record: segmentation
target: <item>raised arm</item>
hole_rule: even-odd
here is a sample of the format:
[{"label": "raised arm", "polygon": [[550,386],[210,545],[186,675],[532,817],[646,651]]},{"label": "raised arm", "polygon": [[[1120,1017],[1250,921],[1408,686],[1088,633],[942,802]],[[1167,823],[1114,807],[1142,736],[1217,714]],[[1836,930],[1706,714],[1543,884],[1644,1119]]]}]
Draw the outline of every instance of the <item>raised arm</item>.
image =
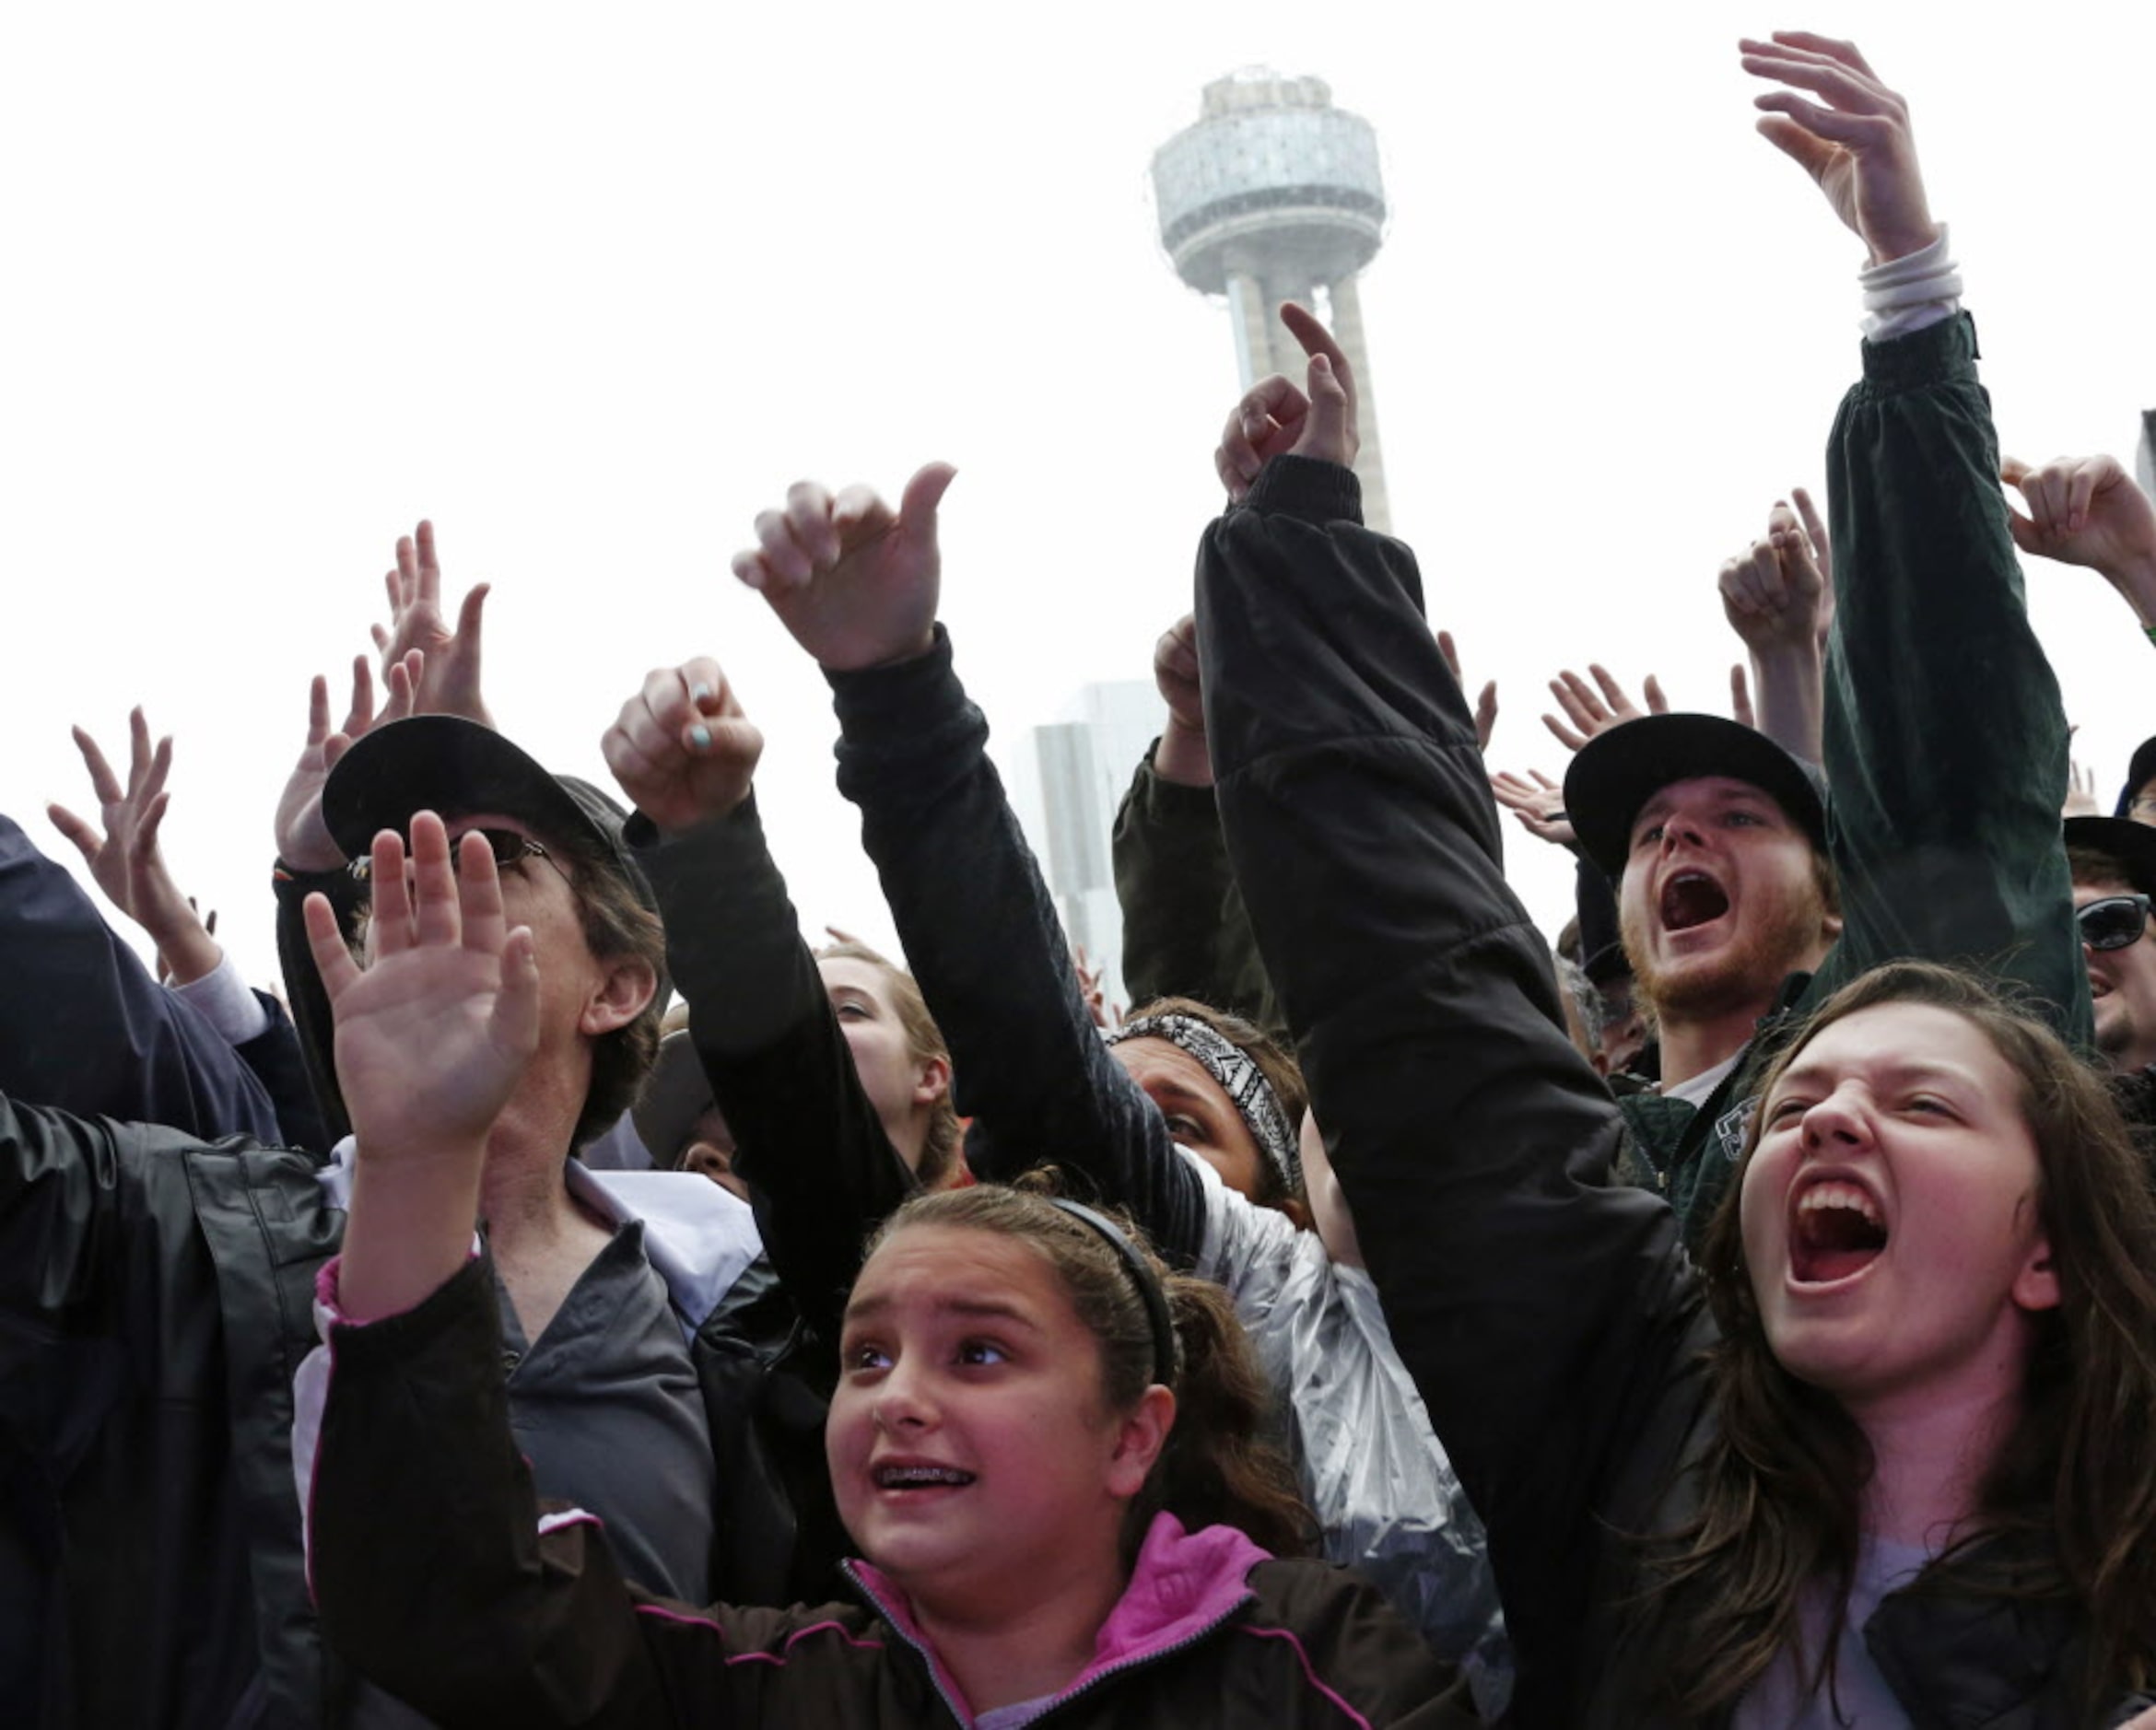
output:
[{"label": "raised arm", "polygon": [[760,825],[751,787],[762,743],[717,662],[705,658],[652,672],[602,742],[603,756],[637,813],[629,834],[658,895],[668,939],[668,973],[690,1006],[690,1033],[736,1145],[735,1171],[751,1186],[765,1250],[802,1313],[832,1349],[866,1237],[915,1186],[868,1098]]},{"label": "raised arm", "polygon": [[272,1145],[282,1140],[276,1112],[262,1083],[209,1023],[150,975],[134,950],[112,931],[71,873],[46,856],[13,821],[0,816],[0,1093],[86,1116],[161,1124],[205,1139],[240,1133]]},{"label": "raised arm", "polygon": [[762,591],[790,632],[830,678],[841,727],[839,788],[862,809],[863,833],[917,981],[952,1050],[958,1110],[974,1118],[967,1160],[984,1175],[1005,1176],[1043,1163],[1083,1173],[1134,1212],[1171,1255],[1191,1259],[1202,1240],[1201,1185],[1173,1149],[1160,1115],[1100,1044],[1041,877],[985,754],[986,724],[952,672],[949,640],[934,625],[941,585],[935,513],[954,471],[932,463],[914,475],[896,513],[864,487],[833,496],[808,482],[794,487],[786,508],[758,519],[758,547],[736,556],[735,573]]},{"label": "raised arm", "polygon": [[2056,458],[2037,469],[2010,458],[2002,466],[2002,478],[2021,494],[2027,514],[2009,509],[2009,525],[2017,545],[2026,554],[2095,569],[2121,595],[2144,630],[2156,637],[2156,505],[2115,458],[2103,455]]},{"label": "raised arm", "polygon": [[1833,595],[1824,557],[1807,531],[1810,499],[1799,490],[1797,496],[1805,518],[1782,500],[1771,510],[1766,532],[1744,553],[1723,563],[1717,585],[1727,622],[1744,646],[1758,686],[1754,726],[1790,753],[1814,764],[1821,760],[1823,700],[1823,646],[1833,614]]},{"label": "raised arm", "polygon": [[2057,828],[2067,780],[2067,731],[2056,681],[2030,626],[2004,499],[1987,397],[1976,379],[1974,325],[1957,310],[1960,284],[1930,213],[1905,106],[1850,44],[1794,31],[1742,45],[1745,70],[1783,86],[1758,97],[1764,135],[1805,168],[1871,253],[1866,293],[1874,316],[1861,381],[1845,398],[1829,442],[1828,476],[1836,611],[1827,655],[1823,758],[1834,812],[1831,841],[1843,888],[1845,934],[1811,987],[1814,999],[1869,966],[1894,956],[1969,961],[2004,970],[2046,1002],[2064,1033],[2085,1043],[2091,1034],[2087,985]]},{"label": "raised arm", "polygon": [[272,880],[277,902],[277,941],[286,990],[326,1138],[334,1143],[349,1130],[332,1056],[333,1019],[315,965],[302,906],[313,894],[324,897],[348,936],[367,898],[348,871],[348,861],[322,818],[322,794],[330,772],[353,742],[373,728],[411,713],[424,659],[415,650],[389,668],[387,699],[377,711],[371,672],[364,656],[354,661],[351,699],[343,725],[333,729],[327,681],[317,674],[311,685],[308,735],[275,812],[275,863]]},{"label": "raised arm", "polygon": [[[1526,1721],[1556,1716],[1579,1645],[1602,1477],[1626,1447],[1633,1388],[1682,1362],[1691,1311],[1673,1220],[1658,1200],[1606,1183],[1619,1132],[1615,1105],[1564,1034],[1546,947],[1503,879],[1498,823],[1468,706],[1423,622],[1421,578],[1406,547],[1361,528],[1344,364],[1311,321],[1296,331],[1315,351],[1304,433],[1263,467],[1245,500],[1209,529],[1200,550],[1198,601],[1210,737],[1226,837],[1398,1349],[1487,1528],[1520,1666],[1519,1708]],[[1230,445],[1254,404],[1230,419]]]},{"label": "raised arm", "polygon": [[1155,647],[1153,671],[1169,716],[1159,741],[1138,768],[1116,816],[1111,836],[1111,859],[1123,924],[1122,972],[1134,1007],[1162,997],[1183,997],[1246,1016],[1277,1036],[1283,1030],[1222,841],[1205,739],[1195,620],[1187,614],[1162,635]]}]

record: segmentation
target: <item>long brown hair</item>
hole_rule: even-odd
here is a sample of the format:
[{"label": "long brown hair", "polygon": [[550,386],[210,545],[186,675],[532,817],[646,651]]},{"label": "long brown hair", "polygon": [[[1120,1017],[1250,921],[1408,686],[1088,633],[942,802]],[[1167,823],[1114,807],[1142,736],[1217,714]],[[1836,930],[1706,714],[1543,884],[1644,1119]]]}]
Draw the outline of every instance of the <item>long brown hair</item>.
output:
[{"label": "long brown hair", "polygon": [[[2103,1083],[2043,1023],[1966,972],[1907,961],[1870,971],[1826,1002],[1777,1058],[1760,1091],[1763,1101],[1814,1034],[1846,1016],[1889,1002],[1916,1002],[1951,1011],[1975,1027],[2018,1076],[2021,1111],[2038,1151],[2038,1210],[2061,1286],[2060,1306],[2039,1315],[2021,1415],[1981,1484],[1974,1530],[1926,1570],[1916,1589],[1930,1594],[2049,1600],[2068,1608],[2086,1632],[2083,1710],[2156,1681],[2150,1631],[2156,1626],[2156,1199]],[[1859,1552],[1859,1500],[1875,1465],[1866,1436],[1839,1402],[1783,1369],[1766,1341],[1742,1248],[1739,1182],[1730,1183],[1701,1246],[1708,1299],[1722,1337],[1712,1351],[1712,1397],[1719,1427],[1699,1467],[1700,1511],[1693,1522],[1649,1547],[1646,1587],[1634,1609],[1653,1625],[1679,1629],[1684,1661],[1660,1667],[1665,1707],[1690,1721],[1725,1712],[1785,1651],[1798,1648],[1805,1593],[1828,1585],[1834,1610],[1810,1681],[1828,1685]],[[1749,1160],[1761,1130],[1756,1115],[1742,1156]]]},{"label": "long brown hair", "polygon": [[[1269,1385],[1226,1293],[1213,1283],[1170,1272],[1152,1253],[1136,1225],[1105,1207],[1146,1261],[1166,1299],[1176,1338],[1175,1420],[1161,1454],[1124,1516],[1122,1545],[1128,1565],[1157,1512],[1171,1512],[1189,1529],[1218,1523],[1235,1526],[1276,1556],[1306,1554],[1314,1547],[1315,1525],[1286,1456],[1264,1436]],[[870,1250],[909,1224],[961,1227],[1024,1239],[1040,1253],[1059,1280],[1080,1319],[1100,1344],[1103,1401],[1114,1413],[1132,1410],[1156,1377],[1151,1326],[1132,1272],[1098,1232],[1054,1206],[1046,1193],[1053,1178],[1021,1187],[987,1184],[915,1197],[896,1211],[872,1240]]]}]

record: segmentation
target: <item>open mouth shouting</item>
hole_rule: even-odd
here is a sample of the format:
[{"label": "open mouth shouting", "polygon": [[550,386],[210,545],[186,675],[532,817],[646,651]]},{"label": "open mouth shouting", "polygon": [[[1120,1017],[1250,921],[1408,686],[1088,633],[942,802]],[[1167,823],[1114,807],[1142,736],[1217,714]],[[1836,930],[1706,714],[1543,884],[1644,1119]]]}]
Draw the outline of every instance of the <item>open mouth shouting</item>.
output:
[{"label": "open mouth shouting", "polygon": [[1791,1197],[1788,1234],[1791,1278],[1798,1286],[1826,1286],[1852,1279],[1869,1268],[1888,1245],[1890,1233],[1881,1205],[1865,1186],[1844,1176],[1822,1175],[1800,1183]]},{"label": "open mouth shouting", "polygon": [[1705,925],[1721,918],[1730,907],[1727,893],[1710,873],[1692,867],[1673,873],[1663,884],[1658,902],[1659,918],[1665,931],[1677,932]]}]

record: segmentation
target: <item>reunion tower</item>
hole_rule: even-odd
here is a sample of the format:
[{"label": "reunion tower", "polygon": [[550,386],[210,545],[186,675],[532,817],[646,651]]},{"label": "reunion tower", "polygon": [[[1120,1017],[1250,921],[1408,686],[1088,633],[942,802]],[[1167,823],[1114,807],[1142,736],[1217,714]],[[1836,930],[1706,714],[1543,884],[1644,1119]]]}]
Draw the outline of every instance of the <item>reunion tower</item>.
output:
[{"label": "reunion tower", "polygon": [[1163,244],[1183,282],[1202,293],[1227,297],[1242,386],[1276,372],[1301,382],[1307,360],[1276,315],[1283,301],[1296,300],[1324,315],[1349,360],[1359,388],[1361,444],[1357,462],[1366,522],[1389,532],[1389,515],[1356,277],[1379,249],[1386,213],[1374,130],[1366,121],[1333,106],[1324,81],[1252,69],[1207,85],[1199,121],[1157,150],[1151,164]]}]

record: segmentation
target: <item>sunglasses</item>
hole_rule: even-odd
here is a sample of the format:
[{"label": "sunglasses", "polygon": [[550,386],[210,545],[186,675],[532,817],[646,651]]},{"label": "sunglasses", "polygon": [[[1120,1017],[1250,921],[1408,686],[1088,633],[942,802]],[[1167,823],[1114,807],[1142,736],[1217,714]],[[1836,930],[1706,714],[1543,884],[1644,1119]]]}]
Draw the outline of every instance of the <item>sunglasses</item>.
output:
[{"label": "sunglasses", "polygon": [[2081,942],[2093,951],[2115,951],[2130,946],[2143,935],[2152,904],[2149,895],[2136,894],[2105,897],[2090,902],[2078,910],[2075,916]]},{"label": "sunglasses", "polygon": [[[449,858],[452,872],[461,872],[462,842],[464,835],[478,834],[486,840],[498,870],[505,870],[530,857],[548,861],[574,888],[573,881],[546,847],[519,832],[497,828],[478,828],[452,837]],[[365,854],[350,860],[347,868],[356,881],[368,882],[371,875],[371,859]]]}]

